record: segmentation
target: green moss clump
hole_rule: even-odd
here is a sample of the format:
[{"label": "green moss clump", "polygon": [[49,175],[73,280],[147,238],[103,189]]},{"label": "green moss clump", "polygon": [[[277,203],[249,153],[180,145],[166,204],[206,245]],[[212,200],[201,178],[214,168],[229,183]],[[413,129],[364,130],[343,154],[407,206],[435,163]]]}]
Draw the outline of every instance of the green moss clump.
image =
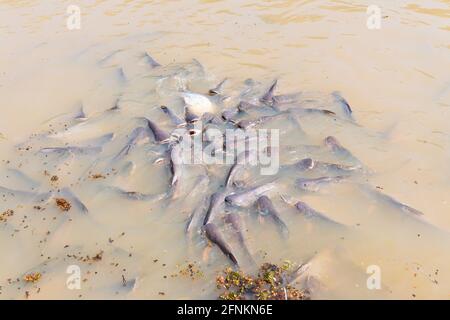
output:
[{"label": "green moss clump", "polygon": [[289,261],[284,261],[281,266],[269,263],[265,263],[261,265],[256,276],[247,275],[240,271],[236,271],[228,267],[219,274],[216,280],[217,288],[224,291],[219,295],[219,299],[226,300],[303,300],[308,299],[306,292],[297,289],[289,284],[290,276],[295,265]]}]

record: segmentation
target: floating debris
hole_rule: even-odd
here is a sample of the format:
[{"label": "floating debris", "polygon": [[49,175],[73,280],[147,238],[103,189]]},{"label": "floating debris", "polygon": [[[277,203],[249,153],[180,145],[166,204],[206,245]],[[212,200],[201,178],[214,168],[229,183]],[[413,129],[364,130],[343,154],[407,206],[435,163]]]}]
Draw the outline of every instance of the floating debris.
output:
[{"label": "floating debris", "polygon": [[63,198],[55,198],[56,205],[63,211],[66,212],[70,210],[71,209],[71,205],[68,201]]},{"label": "floating debris", "polygon": [[179,275],[189,277],[193,280],[198,279],[204,277],[204,273],[200,270],[199,265],[198,267],[194,261],[193,263],[189,263],[179,271]]},{"label": "floating debris", "polygon": [[0,215],[0,222],[6,222],[8,218],[14,215],[14,210],[10,209],[8,209],[1,214]]},{"label": "floating debris", "polygon": [[288,283],[287,279],[293,271],[293,265],[289,263],[285,263],[281,266],[269,263],[265,263],[260,266],[258,274],[255,276],[245,274],[241,271],[236,271],[230,268],[226,268],[216,279],[217,289],[226,290],[219,295],[219,299],[226,300],[307,300],[309,297],[306,292],[297,289]]},{"label": "floating debris", "polygon": [[41,273],[37,272],[33,272],[35,273],[30,273],[25,275],[23,278],[24,281],[28,283],[34,283],[38,282],[41,278],[42,277]]},{"label": "floating debris", "polygon": [[90,175],[90,178],[94,180],[101,179],[106,179],[106,177],[102,174],[94,174]]}]

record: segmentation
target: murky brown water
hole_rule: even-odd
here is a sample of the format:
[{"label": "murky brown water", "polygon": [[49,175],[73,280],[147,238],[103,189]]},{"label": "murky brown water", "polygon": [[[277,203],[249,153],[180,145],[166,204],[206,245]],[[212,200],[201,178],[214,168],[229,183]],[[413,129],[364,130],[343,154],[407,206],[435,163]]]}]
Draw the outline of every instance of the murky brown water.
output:
[{"label": "murky brown water", "polygon": [[[211,250],[208,262],[198,262],[205,276],[195,280],[183,276],[174,277],[190,260],[201,261],[201,252],[187,252],[183,229],[194,200],[166,207],[114,198],[97,191],[98,181],[76,182],[92,158],[77,159],[67,168],[64,161],[58,169],[48,164],[49,176],[27,151],[18,151],[15,147],[43,128],[45,121],[57,115],[73,112],[80,100],[90,118],[113,106],[118,96],[126,91],[128,116],[144,114],[168,127],[168,123],[155,104],[166,102],[156,99],[148,90],[153,84],[144,74],[149,71],[136,58],[146,50],[163,65],[188,62],[195,58],[204,65],[213,83],[227,76],[235,89],[248,77],[267,85],[278,77],[280,93],[300,91],[318,92],[325,95],[338,89],[349,102],[359,127],[333,124],[314,118],[303,125],[315,144],[328,135],[334,135],[373,172],[366,183],[425,213],[424,223],[408,218],[366,196],[357,188],[344,184],[321,196],[298,194],[287,183],[283,189],[334,219],[351,227],[352,231],[344,234],[326,229],[312,230],[280,201],[274,201],[290,230],[289,240],[283,241],[272,227],[249,218],[248,242],[257,262],[290,260],[301,264],[315,255],[313,273],[325,285],[315,293],[314,298],[450,298],[449,214],[450,104],[450,1],[377,1],[382,11],[381,30],[369,30],[366,26],[368,1],[86,1],[81,4],[81,30],[66,29],[68,0],[50,4],[37,1],[1,1],[0,6],[0,92],[2,116],[0,120],[1,187],[24,190],[33,184],[8,170],[20,169],[40,183],[43,190],[71,186],[89,209],[89,216],[77,215],[66,220],[53,204],[40,211],[18,201],[2,201],[1,210],[14,209],[14,215],[0,225],[0,250],[3,262],[0,267],[0,298],[29,298],[216,298],[214,275],[229,262],[217,250]],[[106,177],[108,183],[149,193],[161,193],[167,184],[167,170],[151,163],[157,156],[139,148],[130,158],[137,164],[133,177]],[[108,148],[110,152],[124,143],[125,136],[136,124],[117,116],[98,121],[62,141],[76,143],[113,131],[120,137]],[[382,290],[368,290],[366,268],[372,265],[380,266]],[[66,284],[70,264],[81,268],[81,290],[69,290]],[[35,284],[24,284],[22,276],[32,271],[41,272],[43,277]],[[124,88],[116,73],[117,67],[123,67],[132,84]],[[290,163],[301,158],[301,154],[283,152],[281,162]],[[282,145],[301,144],[294,135],[282,134]],[[79,261],[81,257],[92,257],[103,251],[102,260]],[[121,50],[104,64],[97,63],[117,50]],[[50,175],[58,175],[58,182],[50,182]],[[122,287],[122,275],[130,284]],[[286,124],[282,122],[273,124],[283,129]],[[130,290],[132,279],[137,279],[135,287]]]}]

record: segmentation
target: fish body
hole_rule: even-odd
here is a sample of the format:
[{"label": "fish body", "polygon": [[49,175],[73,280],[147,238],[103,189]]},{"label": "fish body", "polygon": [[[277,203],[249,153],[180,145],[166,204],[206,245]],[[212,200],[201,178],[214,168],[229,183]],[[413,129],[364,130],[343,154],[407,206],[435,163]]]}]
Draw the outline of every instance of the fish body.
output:
[{"label": "fish body", "polygon": [[224,110],[221,115],[222,119],[226,121],[234,122],[235,121],[234,118],[238,113],[238,111],[236,110]]},{"label": "fish body", "polygon": [[156,141],[156,142],[161,143],[165,143],[169,141],[170,137],[170,135],[165,131],[160,128],[157,124],[152,121],[148,119],[146,119],[147,121],[148,127],[151,131],[153,134]]},{"label": "fish body", "polygon": [[172,123],[178,127],[184,126],[187,123],[184,121],[180,118],[170,109],[166,106],[160,106],[161,110],[169,117]]},{"label": "fish body", "polygon": [[199,205],[194,209],[190,215],[186,224],[185,231],[187,235],[189,240],[192,240],[195,234],[200,232],[203,225],[205,211],[207,207],[209,199],[209,197],[203,197],[200,201]]},{"label": "fish body", "polygon": [[66,187],[59,190],[60,191],[54,193],[52,197],[63,197],[68,199],[71,204],[78,208],[81,212],[86,213],[90,212],[89,211],[87,207],[84,204],[74,193],[70,188]]},{"label": "fish body", "polygon": [[284,111],[282,111],[277,113],[273,115],[264,116],[254,119],[249,120],[247,119],[242,120],[237,123],[237,126],[242,129],[246,129],[251,128],[277,118],[284,115],[289,114],[288,110]]},{"label": "fish body", "polygon": [[349,150],[342,146],[338,140],[334,137],[333,136],[329,136],[325,138],[324,142],[327,147],[335,154],[342,158],[349,159],[357,163],[362,165],[361,161],[354,156]]},{"label": "fish body", "polygon": [[274,94],[277,84],[278,81],[276,79],[269,88],[268,90],[260,99],[261,102],[266,104],[271,105],[273,104],[273,100]]},{"label": "fish body", "polygon": [[275,188],[276,187],[274,183],[267,183],[260,186],[255,187],[248,190],[243,191],[231,194],[225,197],[225,202],[230,205],[234,206],[243,207],[248,207],[254,204],[259,197],[265,193]]},{"label": "fish body", "polygon": [[161,65],[152,57],[146,52],[145,54],[144,52],[144,58],[147,64],[152,68],[160,67]]},{"label": "fish body", "polygon": [[342,109],[344,113],[348,118],[353,119],[352,114],[353,112],[349,104],[346,100],[346,99],[342,97],[342,95],[338,92],[336,91],[332,93],[333,98],[334,96],[335,101],[339,103],[342,107]]},{"label": "fish body", "polygon": [[185,109],[185,121],[188,123],[194,123],[196,122],[201,118],[193,112],[190,107],[186,106]]},{"label": "fish body", "polygon": [[92,139],[84,142],[83,145],[90,147],[101,147],[115,139],[116,135],[113,133],[108,133],[96,138]]},{"label": "fish body", "polygon": [[207,223],[204,227],[205,234],[208,239],[213,243],[218,246],[222,253],[230,259],[233,263],[233,264],[238,265],[238,262],[232,251],[231,247],[227,244],[220,231],[218,227],[213,223]]},{"label": "fish body", "polygon": [[295,93],[291,94],[287,94],[274,96],[272,98],[273,103],[277,105],[281,105],[297,103],[301,95],[301,93]]},{"label": "fish body", "polygon": [[289,230],[287,226],[282,220],[279,215],[278,211],[275,208],[272,202],[268,197],[263,195],[263,196],[259,197],[257,201],[256,202],[256,207],[258,211],[262,216],[270,218],[277,226],[279,230],[283,237],[287,238],[289,235]]},{"label": "fish body", "polygon": [[313,160],[312,158],[306,158],[301,160],[294,164],[294,169],[301,171],[316,170],[325,173],[335,172],[340,173],[350,173],[361,169],[361,167],[357,165],[349,166],[351,165],[346,165],[331,163]]},{"label": "fish body", "polygon": [[227,194],[223,191],[217,191],[211,195],[210,200],[209,206],[207,210],[203,224],[205,225],[209,223],[214,220],[214,219],[218,213],[218,212],[224,203],[225,198]]},{"label": "fish body", "polygon": [[65,147],[48,147],[40,149],[39,152],[42,153],[46,154],[51,153],[56,153],[60,154],[64,153],[68,153],[76,155],[92,155],[100,153],[102,151],[102,147],[82,147],[72,146],[69,146]]},{"label": "fish body", "polygon": [[209,112],[205,112],[202,116],[201,119],[204,125],[209,124],[213,124],[218,125],[223,124],[223,123],[222,119],[215,115]]},{"label": "fish body", "polygon": [[235,162],[230,169],[225,182],[226,187],[230,187],[233,185],[236,176],[245,165],[247,161],[250,162],[250,157],[252,156],[256,157],[256,151],[254,150],[246,150],[238,155]]},{"label": "fish body", "polygon": [[327,185],[332,183],[336,183],[340,182],[346,178],[348,177],[344,176],[336,176],[334,177],[324,177],[308,179],[309,178],[298,178],[295,183],[297,187],[305,191],[316,192],[317,192],[321,189],[323,185]]},{"label": "fish body", "polygon": [[224,86],[227,81],[226,77],[225,79],[220,82],[217,86],[209,90],[209,95],[212,96],[218,95],[223,93],[223,88]]},{"label": "fish body", "polygon": [[240,101],[237,107],[237,109],[241,112],[245,112],[256,109],[260,109],[261,107],[261,106],[244,101]]},{"label": "fish body", "polygon": [[124,197],[129,200],[142,201],[152,201],[161,199],[165,196],[162,195],[154,194],[145,194],[140,192],[132,191],[127,191],[117,187],[110,187],[108,188],[112,190],[121,196]]},{"label": "fish body", "polygon": [[178,184],[182,171],[181,167],[182,165],[182,153],[181,155],[182,150],[181,146],[177,143],[173,145],[172,145],[169,151],[170,153],[170,169],[172,174],[171,185],[172,187],[176,187]]},{"label": "fish body", "polygon": [[190,108],[193,113],[197,113],[202,114],[205,112],[213,112],[213,106],[211,102],[208,98],[203,95],[194,93],[186,92],[182,92],[182,96],[186,105]]},{"label": "fish body", "polygon": [[24,201],[41,202],[46,201],[51,197],[52,193],[50,192],[34,192],[26,191],[11,189],[4,187],[0,186],[0,199],[4,200],[10,197]]},{"label": "fish body", "polygon": [[424,215],[424,213],[405,204],[388,195],[381,192],[371,187],[365,186],[363,186],[363,189],[367,191],[378,199],[389,205],[393,206],[395,208],[399,209],[404,212],[416,217],[420,217]]},{"label": "fish body", "polygon": [[300,116],[314,114],[325,115],[332,116],[336,116],[336,113],[332,111],[326,109],[308,108],[304,108],[301,107],[297,108],[289,108],[288,110],[292,113]]},{"label": "fish body", "polygon": [[127,143],[126,144],[119,152],[115,157],[115,159],[119,158],[120,157],[128,155],[131,150],[136,146],[138,146],[149,142],[150,138],[150,134],[149,133],[148,128],[142,127],[137,127],[131,132],[130,137]]},{"label": "fish body", "polygon": [[245,229],[243,222],[239,214],[234,212],[231,213],[226,215],[225,220],[225,221],[231,225],[238,238],[238,240],[250,262],[253,264],[255,264],[254,260],[251,254],[244,236],[243,232]]},{"label": "fish body", "polygon": [[302,214],[306,219],[318,219],[318,220],[333,224],[342,226],[341,224],[335,221],[328,217],[324,214],[317,211],[304,202],[300,201],[295,204],[295,208],[296,208],[298,213]]}]

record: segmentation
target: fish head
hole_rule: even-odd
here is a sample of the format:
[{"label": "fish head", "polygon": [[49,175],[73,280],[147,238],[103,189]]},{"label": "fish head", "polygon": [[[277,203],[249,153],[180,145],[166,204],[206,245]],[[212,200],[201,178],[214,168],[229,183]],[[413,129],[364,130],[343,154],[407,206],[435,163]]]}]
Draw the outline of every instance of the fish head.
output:
[{"label": "fish head", "polygon": [[334,149],[335,148],[341,147],[341,146],[337,139],[333,136],[327,136],[324,141],[326,146],[330,147]]},{"label": "fish head", "polygon": [[264,215],[269,215],[272,205],[271,201],[267,196],[263,195],[264,196],[259,197],[257,201],[256,202],[256,207],[259,213],[260,214],[266,216]]},{"label": "fish head", "polygon": [[295,166],[298,169],[302,171],[310,170],[314,168],[315,164],[315,162],[313,159],[309,158],[305,158],[296,163]]},{"label": "fish head", "polygon": [[301,201],[298,201],[295,205],[296,208],[300,213],[304,214],[306,213],[308,209],[308,205],[305,203]]},{"label": "fish head", "polygon": [[317,192],[319,189],[318,183],[316,181],[312,181],[309,179],[298,178],[296,181],[296,186],[301,189],[305,191]]}]

